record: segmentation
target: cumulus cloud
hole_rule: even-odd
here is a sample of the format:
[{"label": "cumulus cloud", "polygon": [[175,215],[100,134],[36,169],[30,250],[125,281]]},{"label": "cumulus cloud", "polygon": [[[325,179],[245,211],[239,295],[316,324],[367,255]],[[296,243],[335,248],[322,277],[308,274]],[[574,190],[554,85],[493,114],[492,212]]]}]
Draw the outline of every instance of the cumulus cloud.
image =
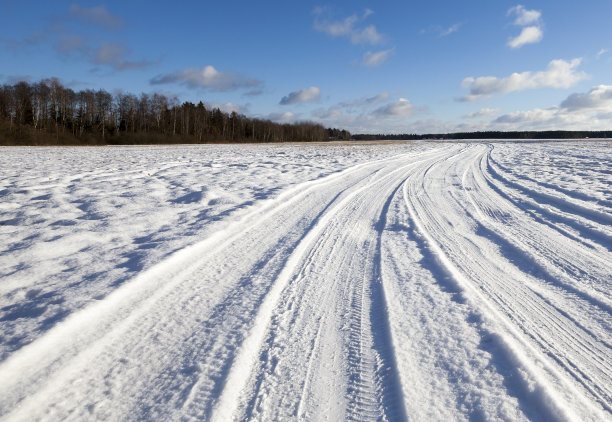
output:
[{"label": "cumulus cloud", "polygon": [[369,51],[365,53],[361,63],[363,66],[370,67],[375,67],[380,65],[385,62],[391,53],[392,53],[393,49],[387,49],[389,50],[384,50],[376,52],[371,52]]},{"label": "cumulus cloud", "polygon": [[465,119],[473,119],[485,117],[497,114],[501,111],[500,109],[484,108],[474,112],[471,112],[463,116],[461,116]]},{"label": "cumulus cloud", "polygon": [[103,6],[97,6],[89,8],[80,6],[76,4],[72,4],[69,8],[69,13],[71,17],[83,20],[88,23],[102,26],[108,29],[114,29],[122,26],[124,22],[122,18],[111,13]]},{"label": "cumulus cloud", "polygon": [[292,92],[285,96],[280,100],[280,105],[289,105],[298,103],[309,102],[317,100],[320,96],[321,91],[318,87],[312,86],[311,87],[304,89]]},{"label": "cumulus cloud", "polygon": [[542,40],[543,36],[543,32],[539,27],[535,26],[530,26],[522,29],[521,33],[515,38],[511,38],[508,42],[508,46],[514,49],[519,48],[526,44],[536,43]]},{"label": "cumulus cloud", "polygon": [[183,84],[190,88],[204,88],[213,91],[228,91],[237,90],[243,88],[252,88],[261,85],[260,80],[248,78],[240,74],[232,72],[221,72],[209,65],[201,69],[195,69],[191,68],[157,76],[150,81],[152,85],[175,83]]},{"label": "cumulus cloud", "polygon": [[508,42],[508,46],[514,49],[520,48],[524,45],[540,42],[543,37],[543,33],[541,19],[541,12],[534,10],[527,10],[523,5],[518,5],[508,10],[507,15],[515,16],[514,25],[521,26],[523,27],[519,35],[510,39]]},{"label": "cumulus cloud", "polygon": [[541,11],[531,10],[527,10],[523,5],[518,5],[509,9],[507,13],[508,17],[512,15],[516,17],[514,23],[516,25],[520,26],[524,26],[539,22],[541,15]]},{"label": "cumulus cloud", "polygon": [[476,78],[472,77],[465,78],[462,82],[462,86],[470,90],[470,94],[459,99],[462,101],[475,101],[497,93],[503,93],[548,87],[557,88],[567,88],[586,78],[586,73],[577,71],[577,68],[583,59],[577,58],[570,61],[560,60],[552,60],[545,71],[514,73],[507,77],[503,78],[499,78],[491,76],[480,77]]},{"label": "cumulus cloud", "polygon": [[368,44],[375,45],[383,42],[383,37],[378,31],[374,25],[369,25],[362,28],[359,24],[374,12],[367,8],[361,17],[356,14],[350,16],[340,21],[334,21],[320,20],[319,16],[325,11],[320,8],[314,10],[317,17],[314,24],[314,29],[327,34],[333,37],[343,37],[347,38],[354,44]]},{"label": "cumulus cloud", "polygon": [[575,93],[570,95],[561,103],[561,107],[570,111],[589,109],[607,110],[612,112],[612,86],[608,85],[600,85],[593,88],[588,93]]},{"label": "cumulus cloud", "polygon": [[600,85],[594,87],[586,93],[574,93],[567,97],[560,105],[547,108],[538,108],[530,110],[522,110],[504,114],[493,120],[490,124],[490,128],[505,130],[520,130],[524,129],[541,130],[561,129],[570,130],[600,130],[609,129],[612,118],[612,86]]},{"label": "cumulus cloud", "polygon": [[374,110],[373,115],[377,117],[385,118],[392,117],[408,117],[412,115],[416,110],[416,108],[409,100],[404,98],[400,98],[399,100],[378,108]]}]

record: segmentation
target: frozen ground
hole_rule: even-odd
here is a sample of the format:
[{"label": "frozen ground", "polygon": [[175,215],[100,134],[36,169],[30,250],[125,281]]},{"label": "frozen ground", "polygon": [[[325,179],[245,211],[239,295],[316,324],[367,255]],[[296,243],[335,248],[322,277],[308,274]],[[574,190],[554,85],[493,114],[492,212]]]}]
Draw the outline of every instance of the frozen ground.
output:
[{"label": "frozen ground", "polygon": [[210,146],[85,148],[1,148],[0,166],[0,419],[13,420],[428,420],[612,420],[612,142],[552,143],[439,144]]}]

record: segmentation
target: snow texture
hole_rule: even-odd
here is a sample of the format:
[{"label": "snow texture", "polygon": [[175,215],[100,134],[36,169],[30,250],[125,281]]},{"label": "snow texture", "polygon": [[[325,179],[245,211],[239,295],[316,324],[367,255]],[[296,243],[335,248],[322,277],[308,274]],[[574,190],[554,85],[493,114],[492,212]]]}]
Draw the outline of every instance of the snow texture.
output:
[{"label": "snow texture", "polygon": [[274,145],[69,148],[1,148],[0,163],[0,419],[12,421],[53,420],[465,420],[612,421],[612,143],[602,142],[395,143],[348,145]]}]

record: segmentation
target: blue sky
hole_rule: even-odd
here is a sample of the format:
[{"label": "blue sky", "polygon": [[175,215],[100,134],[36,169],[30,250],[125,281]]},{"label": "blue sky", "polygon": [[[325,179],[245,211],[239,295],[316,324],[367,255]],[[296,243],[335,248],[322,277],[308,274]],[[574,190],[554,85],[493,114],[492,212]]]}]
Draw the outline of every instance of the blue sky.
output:
[{"label": "blue sky", "polygon": [[103,88],[110,92],[160,92],[183,101],[203,101],[211,106],[281,122],[307,120],[360,133],[418,133],[481,130],[612,129],[612,4],[611,0],[567,1],[377,1],[317,2],[313,1],[223,2],[199,1],[160,2],[140,1],[73,2],[37,2],[0,0],[0,83],[56,77],[75,90]]}]

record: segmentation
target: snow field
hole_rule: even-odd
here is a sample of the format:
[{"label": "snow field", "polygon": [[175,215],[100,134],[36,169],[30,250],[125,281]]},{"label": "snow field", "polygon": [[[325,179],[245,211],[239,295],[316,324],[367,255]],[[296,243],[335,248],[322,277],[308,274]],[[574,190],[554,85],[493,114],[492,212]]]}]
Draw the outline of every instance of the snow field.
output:
[{"label": "snow field", "polygon": [[612,420],[612,316],[611,143],[589,143],[399,144],[340,146],[247,146],[79,148],[6,148],[0,163],[4,176],[0,190],[0,237],[5,250],[0,256],[0,418],[8,420],[394,420]]}]

